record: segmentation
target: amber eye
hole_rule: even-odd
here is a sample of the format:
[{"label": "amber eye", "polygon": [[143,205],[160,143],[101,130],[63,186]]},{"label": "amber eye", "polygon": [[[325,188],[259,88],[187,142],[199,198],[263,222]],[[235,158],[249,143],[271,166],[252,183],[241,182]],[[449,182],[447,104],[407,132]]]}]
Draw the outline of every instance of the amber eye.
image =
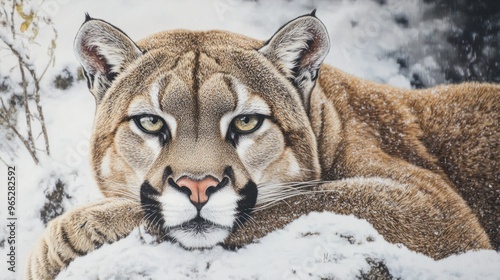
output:
[{"label": "amber eye", "polygon": [[164,128],[165,125],[163,119],[157,116],[153,115],[141,115],[143,116],[138,116],[134,118],[135,121],[138,126],[144,131],[148,133],[152,133],[153,134],[161,132]]},{"label": "amber eye", "polygon": [[264,117],[260,115],[240,115],[233,119],[232,124],[233,130],[238,133],[243,134],[245,134],[253,132],[258,129],[261,125],[263,121]]}]

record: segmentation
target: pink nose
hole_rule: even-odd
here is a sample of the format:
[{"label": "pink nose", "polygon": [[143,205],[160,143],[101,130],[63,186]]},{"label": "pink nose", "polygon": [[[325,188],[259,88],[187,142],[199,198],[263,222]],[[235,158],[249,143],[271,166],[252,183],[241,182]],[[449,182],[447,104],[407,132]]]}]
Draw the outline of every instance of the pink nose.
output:
[{"label": "pink nose", "polygon": [[220,182],[212,177],[207,177],[199,181],[193,180],[185,177],[181,177],[176,183],[180,188],[184,187],[188,188],[191,192],[190,196],[190,200],[194,203],[202,204],[208,201],[207,189],[211,187],[216,187]]}]

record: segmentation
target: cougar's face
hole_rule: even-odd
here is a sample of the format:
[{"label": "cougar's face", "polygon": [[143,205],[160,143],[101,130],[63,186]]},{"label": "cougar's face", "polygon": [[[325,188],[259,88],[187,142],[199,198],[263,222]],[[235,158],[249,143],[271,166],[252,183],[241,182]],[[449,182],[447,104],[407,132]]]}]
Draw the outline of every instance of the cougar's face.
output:
[{"label": "cougar's face", "polygon": [[[119,77],[99,107],[95,129],[94,148],[101,145],[99,135],[106,131],[114,134],[114,138],[102,152],[93,150],[103,191],[109,195],[140,194],[146,216],[153,227],[160,227],[170,237],[191,248],[209,247],[223,241],[236,225],[243,223],[249,216],[259,200],[259,186],[307,180],[315,177],[314,172],[310,172],[313,162],[298,150],[301,145],[290,145],[283,131],[293,125],[285,122],[304,122],[295,130],[302,133],[308,129],[306,120],[292,116],[299,113],[269,98],[261,91],[270,90],[260,83],[253,87],[247,83],[260,81],[239,76],[257,69],[238,69],[234,65],[227,65],[234,71],[228,71],[209,54],[189,52],[174,60],[158,58],[153,51],[135,64],[136,68],[130,71],[127,76]],[[118,124],[109,124],[109,113],[121,115]],[[281,79],[276,79],[275,83],[284,90],[289,86],[279,84]],[[291,94],[284,91],[282,98],[293,98]],[[258,62],[258,53],[248,56]],[[289,115],[290,119],[279,120],[284,114]]]},{"label": "cougar's face", "polygon": [[[307,181],[319,178],[319,167],[314,136],[297,86],[276,67],[272,60],[257,49],[238,47],[220,41],[242,40],[226,33],[205,34],[185,31],[160,37],[174,47],[152,46],[156,42],[152,39],[139,48],[120,31],[107,23],[88,17],[75,40],[75,50],[85,71],[89,87],[98,102],[91,148],[93,168],[100,188],[106,196],[122,196],[140,200],[150,229],[154,232],[178,241],[187,248],[211,247],[221,242],[238,226],[247,220],[256,206],[271,201],[286,183]],[[275,46],[270,45],[265,51],[270,52]],[[301,78],[301,85],[306,83],[306,78]]]}]

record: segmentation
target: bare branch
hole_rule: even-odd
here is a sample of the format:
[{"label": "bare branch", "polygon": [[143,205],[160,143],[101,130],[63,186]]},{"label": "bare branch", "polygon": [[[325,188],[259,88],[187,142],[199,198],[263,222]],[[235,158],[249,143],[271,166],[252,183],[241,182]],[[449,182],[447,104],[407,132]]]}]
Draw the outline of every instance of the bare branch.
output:
[{"label": "bare branch", "polygon": [[1,157],[0,156],[0,161],[1,161],[7,166],[9,166],[9,164]]},{"label": "bare branch", "polygon": [[50,155],[50,149],[47,130],[44,117],[43,111],[40,100],[40,87],[39,83],[40,79],[37,76],[35,71],[31,68],[29,68],[25,66],[28,70],[34,82],[35,89],[34,93],[35,101],[40,120],[41,125],[44,138],[45,146],[47,155]]},{"label": "bare branch", "polygon": [[16,128],[16,127],[11,124],[10,121],[6,115],[7,114],[8,110],[4,103],[3,99],[0,99],[0,100],[2,107],[3,113],[1,110],[0,113],[0,118],[2,118],[6,124],[16,135],[21,141],[24,145],[37,165],[39,162],[36,153],[32,148],[29,141],[26,140],[19,132]]},{"label": "bare branch", "polygon": [[28,128],[28,133],[29,141],[33,143],[31,120],[28,116],[32,116],[32,115],[29,109],[28,102],[27,83],[25,75],[24,68],[28,71],[34,82],[35,90],[34,95],[38,113],[39,113],[40,121],[44,138],[45,146],[47,155],[50,155],[50,149],[47,130],[44,117],[42,106],[41,106],[39,90],[40,90],[39,79],[34,69],[28,64],[23,60],[21,54],[15,49],[13,45],[9,43],[4,40],[2,40],[10,49],[14,55],[18,58],[19,65],[21,73],[23,92],[25,99],[25,110]]},{"label": "bare branch", "polygon": [[29,106],[28,85],[25,74],[22,59],[19,55],[18,60],[20,72],[21,72],[22,84],[24,100],[24,106],[26,121],[27,126],[28,140],[31,146],[31,150],[35,153],[36,153],[35,148],[35,141],[33,137],[31,120],[32,116]]},{"label": "bare branch", "polygon": [[14,20],[15,20],[14,14],[15,10],[16,1],[12,1],[11,19],[12,23],[11,26],[11,30],[13,38],[14,40],[16,36],[15,28],[15,24]]},{"label": "bare branch", "polygon": [[[51,63],[53,63],[55,60],[55,56],[54,45],[51,45],[50,50],[50,58],[41,74],[39,78],[39,80],[43,80],[42,79],[49,67]],[[52,29],[54,33],[54,38],[51,40],[55,41],[58,37],[58,34],[56,29],[53,26]]]},{"label": "bare branch", "polygon": [[[37,16],[37,11],[30,11],[30,15],[25,15],[23,11],[19,10],[24,3],[13,0],[9,15],[7,13],[8,7],[5,0],[1,0],[1,7],[5,14],[6,18],[5,24],[9,25],[12,35],[12,39],[10,36],[0,37],[0,42],[3,42],[17,59],[18,64],[21,77],[21,84],[24,101],[23,106],[26,119],[27,129],[27,138],[21,136],[15,126],[10,123],[8,125],[21,140],[35,160],[38,164],[37,152],[41,150],[38,149],[33,135],[34,131],[33,125],[33,121],[40,123],[41,128],[45,144],[45,153],[50,156],[50,149],[47,128],[41,103],[40,88],[40,82],[48,68],[55,60],[54,47],[55,49],[54,40],[48,48],[49,60],[40,75],[38,75],[34,64],[29,57],[29,48],[25,47],[26,40],[30,40],[30,44],[38,44],[34,40],[36,36],[38,28],[38,21],[44,21],[51,27],[54,34],[54,39],[57,38],[57,32],[49,19]],[[16,10],[22,18],[26,20],[23,24],[21,29],[21,33],[17,33],[15,24]],[[37,117],[32,113],[30,104],[30,100],[34,100],[37,112]],[[2,114],[2,118],[8,118],[7,110],[5,115]],[[25,32],[31,26],[30,32]]]}]

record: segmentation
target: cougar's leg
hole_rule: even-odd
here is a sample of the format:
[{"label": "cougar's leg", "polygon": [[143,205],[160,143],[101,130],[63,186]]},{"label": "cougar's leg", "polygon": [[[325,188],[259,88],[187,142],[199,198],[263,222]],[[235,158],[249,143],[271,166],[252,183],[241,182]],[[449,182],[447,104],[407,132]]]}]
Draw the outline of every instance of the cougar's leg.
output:
[{"label": "cougar's leg", "polygon": [[139,202],[134,202],[129,200],[114,198],[108,198],[86,206],[77,208],[60,216],[50,222],[28,258],[28,264],[26,272],[26,279],[54,279],[61,270],[77,257],[87,254],[105,243],[111,243],[127,235],[135,228],[139,226],[143,216]]},{"label": "cougar's leg", "polygon": [[225,244],[232,247],[238,247],[253,241],[276,229],[281,228],[301,215],[315,211],[320,212],[327,211],[340,214],[353,215],[359,218],[365,219],[391,243],[402,243],[411,250],[423,253],[437,260],[453,254],[475,249],[492,249],[489,239],[476,217],[462,199],[452,199],[446,196],[436,196],[425,188],[406,185],[389,179],[375,178],[358,178],[346,179],[330,183],[305,191],[297,192],[297,195],[277,203],[273,206],[264,210],[254,212],[253,217],[254,222],[247,223],[236,231],[226,240]]}]

